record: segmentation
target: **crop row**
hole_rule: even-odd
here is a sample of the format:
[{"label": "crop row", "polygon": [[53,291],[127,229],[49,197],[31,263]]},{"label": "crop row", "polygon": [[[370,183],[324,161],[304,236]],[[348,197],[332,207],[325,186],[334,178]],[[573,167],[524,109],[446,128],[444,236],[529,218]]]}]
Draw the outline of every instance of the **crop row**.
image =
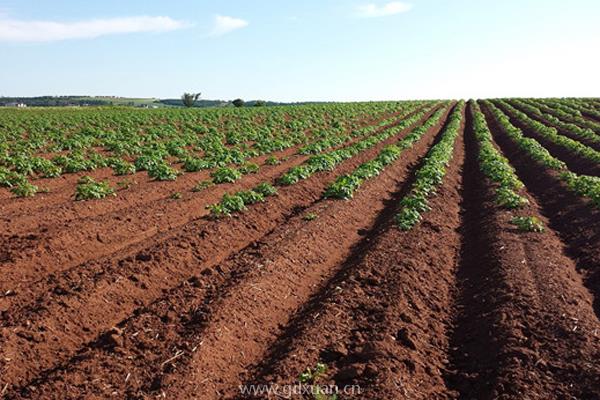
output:
[{"label": "crop row", "polygon": [[595,133],[592,129],[587,128],[583,128],[576,124],[571,122],[565,122],[560,118],[548,112],[543,112],[548,110],[550,108],[542,104],[517,100],[511,100],[510,104],[519,108],[530,115],[533,115],[540,119],[544,119],[559,129],[561,129],[578,138],[595,143],[600,143],[600,136]]},{"label": "crop row", "polygon": [[[297,167],[293,167],[281,176],[276,182],[278,185],[287,186],[295,184],[301,180],[306,179],[318,172],[325,171],[330,171],[334,169],[336,165],[381,142],[394,135],[423,118],[428,111],[422,110],[405,118],[397,125],[384,130],[378,134],[370,136],[345,147],[337,149],[327,153],[312,156],[304,163]],[[245,209],[247,205],[254,204],[256,201],[248,202],[241,192],[230,194],[225,194],[219,203],[213,204],[206,207],[210,210],[213,217],[229,216],[234,212],[241,211]]]},{"label": "crop row", "polygon": [[556,116],[565,121],[577,124],[582,127],[592,130],[596,133],[600,133],[600,124],[595,123],[584,118],[579,108],[573,103],[568,102],[564,100],[548,99],[541,99],[537,100],[531,100],[543,110]]},{"label": "crop row", "polygon": [[573,172],[569,171],[565,163],[552,156],[537,140],[530,138],[524,136],[521,130],[513,125],[507,115],[490,101],[484,100],[482,102],[490,111],[494,119],[502,128],[507,137],[531,158],[536,162],[545,167],[558,172],[558,177],[565,182],[568,188],[578,194],[591,200],[596,206],[600,207],[600,178],[586,175],[579,175]]},{"label": "crop row", "polygon": [[580,142],[565,136],[559,134],[555,127],[549,127],[538,121],[531,118],[526,114],[518,110],[505,101],[501,100],[494,101],[501,106],[512,117],[524,124],[527,128],[551,142],[580,156],[592,162],[600,163],[600,153],[592,148]]},{"label": "crop row", "polygon": [[410,148],[432,127],[439,123],[446,112],[447,106],[439,109],[431,116],[427,120],[424,124],[414,129],[396,144],[387,146],[373,159],[360,165],[351,173],[340,176],[326,188],[323,194],[324,198],[348,199],[353,197],[353,193],[368,179],[378,176],[387,166],[399,158],[402,152]]},{"label": "crop row", "polygon": [[[181,162],[183,170],[190,172],[231,164],[243,164],[247,158],[280,150],[309,141],[306,121],[299,124],[294,121],[288,121],[289,113],[280,113],[276,107],[273,112],[262,112],[263,119],[249,119],[242,113],[239,119],[245,123],[233,127],[235,132],[225,124],[225,131],[214,126],[204,130],[197,129],[179,132],[172,126],[150,126],[142,133],[128,130],[108,133],[98,132],[93,123],[68,137],[69,142],[60,148],[70,150],[65,154],[59,154],[50,159],[32,153],[46,142],[36,140],[34,133],[18,140],[2,142],[0,149],[0,186],[12,187],[16,195],[33,195],[38,188],[28,182],[27,176],[54,177],[66,172],[90,171],[97,168],[112,167],[116,175],[124,175],[147,169],[151,178],[159,180],[173,180],[181,173],[172,167],[170,159],[175,157],[177,162]],[[343,136],[344,132],[355,127],[358,119],[413,107],[421,102],[406,102],[393,104],[384,103],[375,108],[371,105],[356,105],[332,108],[328,105],[321,107],[320,119],[313,116],[319,110],[313,107],[302,113],[296,110],[290,111],[295,117],[313,122],[311,127],[319,141],[321,132],[327,132],[328,137]],[[113,155],[105,156],[95,151],[86,149],[93,146],[102,146]],[[269,119],[273,115],[278,115],[278,119],[271,119],[270,124],[263,124],[258,131],[252,125]],[[325,117],[333,110],[337,112],[330,118]],[[0,124],[6,124],[5,120],[0,119]],[[231,134],[240,130],[245,133]],[[105,111],[112,115],[113,111]],[[37,132],[47,132],[43,129]]]},{"label": "crop row", "polygon": [[348,146],[334,150],[330,152],[312,156],[305,162],[301,165],[291,168],[279,179],[278,183],[284,186],[294,184],[301,180],[306,179],[318,172],[332,170],[336,165],[345,160],[350,158],[364,150],[374,146],[378,143],[385,140],[412,125],[424,117],[429,110],[422,110],[409,116],[405,116],[397,125],[373,135],[369,136],[365,139],[360,140]]},{"label": "crop row", "polygon": [[429,198],[435,194],[437,189],[441,184],[446,173],[454,152],[454,146],[460,130],[461,122],[465,105],[464,101],[460,101],[452,112],[439,142],[432,147],[428,153],[421,167],[417,170],[415,181],[411,187],[409,192],[400,202],[400,210],[395,217],[395,221],[399,228],[403,230],[409,230],[417,224],[422,218],[422,214],[430,209],[428,204]]},{"label": "crop row", "polygon": [[499,186],[495,190],[497,204],[502,207],[510,209],[519,208],[529,203],[527,199],[518,193],[524,186],[507,159],[497,150],[493,143],[492,135],[488,127],[484,116],[476,102],[471,101],[470,104],[473,115],[473,126],[474,134],[478,144],[478,158],[480,169],[484,175]]}]

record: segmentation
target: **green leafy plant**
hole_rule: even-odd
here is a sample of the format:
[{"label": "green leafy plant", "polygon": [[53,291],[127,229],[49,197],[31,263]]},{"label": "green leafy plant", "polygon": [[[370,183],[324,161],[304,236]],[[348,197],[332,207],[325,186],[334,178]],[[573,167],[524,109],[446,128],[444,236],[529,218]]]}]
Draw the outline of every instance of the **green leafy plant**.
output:
[{"label": "green leafy plant", "polygon": [[197,183],[192,189],[193,192],[199,192],[205,189],[214,185],[215,184],[211,181],[209,180],[205,180]]},{"label": "green leafy plant", "polygon": [[38,187],[32,184],[25,180],[20,182],[10,190],[17,197],[31,197],[35,195],[38,191]]},{"label": "green leafy plant", "polygon": [[257,164],[248,162],[241,165],[238,169],[240,173],[245,175],[247,174],[256,173],[259,171],[259,167]]},{"label": "green leafy plant", "polygon": [[417,170],[415,181],[411,187],[409,192],[400,202],[400,210],[395,217],[395,222],[400,229],[405,231],[409,230],[417,224],[421,219],[423,213],[429,210],[428,199],[436,193],[437,187],[441,184],[446,173],[446,169],[452,158],[456,139],[459,133],[464,105],[462,100],[454,109],[439,142],[433,146],[427,155],[421,167]]},{"label": "green leafy plant", "polygon": [[312,221],[318,218],[318,215],[315,213],[306,213],[302,218],[303,220],[308,221]]},{"label": "green leafy plant", "polygon": [[266,161],[265,159],[265,164],[270,165],[278,165],[280,162],[276,156],[270,155],[272,156],[267,157]]},{"label": "green leafy plant", "polygon": [[170,198],[174,200],[181,199],[182,197],[182,193],[180,192],[173,192],[170,196]]},{"label": "green leafy plant", "polygon": [[211,173],[211,176],[215,184],[226,183],[232,183],[241,178],[243,173],[233,168],[227,167],[221,167]]},{"label": "green leafy plant", "polygon": [[544,232],[544,226],[541,220],[534,216],[524,217],[519,216],[515,216],[511,221],[512,224],[516,226],[520,231],[533,232]]},{"label": "green leafy plant", "polygon": [[78,180],[78,184],[76,188],[75,199],[78,200],[82,200],[99,199],[104,198],[109,195],[114,195],[114,189],[109,185],[108,181],[97,182],[92,178],[88,176],[84,176]]},{"label": "green leafy plant", "polygon": [[148,169],[148,175],[152,178],[159,181],[170,181],[175,180],[179,174],[177,170],[171,167],[165,163],[158,163],[160,164],[151,165]]},{"label": "green leafy plant", "polygon": [[326,373],[328,369],[324,363],[318,362],[314,368],[307,367],[304,372],[301,373],[298,379],[300,383],[312,386],[311,392],[315,400],[337,400],[337,395],[333,394],[329,395],[323,391],[319,383]]},{"label": "green leafy plant", "polygon": [[273,196],[273,195],[277,194],[277,189],[272,185],[266,182],[263,182],[256,186],[253,190],[258,193],[262,194],[265,197]]}]

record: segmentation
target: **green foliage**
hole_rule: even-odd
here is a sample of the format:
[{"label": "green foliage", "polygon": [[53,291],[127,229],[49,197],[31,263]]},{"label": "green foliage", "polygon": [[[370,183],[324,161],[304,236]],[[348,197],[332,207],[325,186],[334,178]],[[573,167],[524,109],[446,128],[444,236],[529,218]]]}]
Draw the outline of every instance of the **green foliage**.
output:
[{"label": "green foliage", "polygon": [[182,197],[182,193],[178,192],[173,192],[170,196],[170,198],[174,200],[181,199]]},{"label": "green foliage", "polygon": [[568,188],[579,195],[589,198],[595,206],[600,207],[600,178],[592,176],[580,175],[574,173],[568,170],[566,164],[550,155],[546,149],[534,139],[524,137],[521,130],[512,125],[509,118],[498,108],[491,102],[486,100],[482,102],[490,110],[496,121],[502,128],[505,134],[522,150],[531,158],[543,166],[560,172],[559,177],[566,183]]},{"label": "green foliage", "polygon": [[542,222],[538,218],[534,216],[525,217],[519,216],[515,216],[511,221],[512,224],[516,226],[520,231],[533,232],[544,232],[544,226]]},{"label": "green foliage", "polygon": [[117,159],[112,162],[112,165],[111,165],[113,169],[115,174],[120,176],[133,174],[136,172],[136,168],[134,164],[131,163],[121,159]]},{"label": "green foliage", "polygon": [[211,181],[209,180],[205,180],[197,183],[192,189],[193,192],[199,192],[209,187],[214,185],[215,184]]},{"label": "green foliage", "polygon": [[232,101],[232,104],[237,108],[243,107],[245,103],[242,99],[239,98]]},{"label": "green foliage", "polygon": [[259,171],[259,167],[256,163],[246,162],[239,167],[239,172],[245,175],[247,174],[256,173]]},{"label": "green foliage", "polygon": [[277,194],[277,189],[273,186],[267,182],[263,182],[256,186],[253,190],[258,193],[262,194],[265,197],[273,196],[273,195]]},{"label": "green foliage", "polygon": [[241,178],[243,173],[233,168],[227,167],[221,167],[211,173],[211,176],[215,184],[226,183],[232,183]]},{"label": "green foliage", "polygon": [[421,220],[422,214],[430,209],[428,202],[428,198],[435,194],[437,187],[441,184],[446,173],[446,169],[452,159],[455,141],[459,133],[464,106],[464,102],[460,101],[449,117],[449,121],[443,133],[439,142],[431,148],[424,160],[423,165],[416,171],[416,178],[409,192],[400,202],[400,211],[395,217],[395,221],[398,227],[403,230],[409,230]]},{"label": "green foliage", "polygon": [[306,213],[302,218],[303,220],[308,221],[312,221],[318,218],[318,215],[315,213]]},{"label": "green foliage", "polygon": [[32,184],[25,180],[23,180],[16,184],[16,186],[12,187],[11,192],[17,197],[31,197],[35,195],[38,191],[38,187]]},{"label": "green foliage", "polygon": [[278,165],[280,162],[277,157],[272,155],[272,156],[267,157],[266,161],[265,159],[265,164],[270,165]]},{"label": "green foliage", "polygon": [[84,176],[78,180],[78,184],[76,188],[75,199],[80,200],[100,199],[110,195],[114,195],[114,189],[110,186],[108,181],[97,182],[92,178],[88,176]]},{"label": "green foliage", "polygon": [[195,172],[206,169],[213,167],[213,163],[209,161],[202,158],[196,157],[190,157],[192,156],[184,158],[183,169],[187,172]]},{"label": "green foliage", "polygon": [[488,127],[484,116],[476,102],[470,102],[471,110],[473,114],[473,127],[475,136],[479,146],[479,152],[478,157],[480,169],[486,177],[497,184],[496,193],[496,203],[503,208],[514,209],[523,207],[529,203],[527,199],[517,193],[524,185],[517,176],[515,171],[508,161],[496,148],[493,143],[492,135]]},{"label": "green foliage", "polygon": [[315,400],[337,400],[337,395],[335,394],[328,395],[319,385],[321,380],[327,372],[328,368],[325,364],[318,362],[314,368],[307,367],[305,371],[301,373],[298,379],[301,384],[309,385],[312,386],[311,394]]},{"label": "green foliage", "polygon": [[148,175],[152,178],[159,181],[170,181],[175,180],[179,174],[177,170],[165,163],[158,163],[160,164],[151,165],[148,169]]}]

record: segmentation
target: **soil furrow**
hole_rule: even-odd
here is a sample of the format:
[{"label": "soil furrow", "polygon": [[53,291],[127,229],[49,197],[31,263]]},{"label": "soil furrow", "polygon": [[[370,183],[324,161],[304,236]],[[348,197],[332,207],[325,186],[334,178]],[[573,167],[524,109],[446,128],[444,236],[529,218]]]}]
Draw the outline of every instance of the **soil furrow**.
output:
[{"label": "soil furrow", "polygon": [[[501,210],[494,204],[494,195],[476,167],[471,166],[465,170],[465,209],[463,233],[465,237],[462,260],[458,272],[459,295],[455,306],[456,314],[451,345],[451,362],[446,378],[448,386],[456,390],[460,398],[593,398],[599,387],[599,369],[594,362],[600,353],[600,342],[596,335],[600,326],[592,308],[592,297],[583,285],[575,261],[564,254],[564,246],[558,234],[552,228],[540,233],[519,232],[510,223],[513,213]],[[536,198],[525,192],[531,205],[516,214],[539,214]],[[498,133],[498,128],[489,117],[488,122],[502,150],[506,150],[504,139]],[[514,152],[506,151],[510,160],[515,161]],[[518,174],[523,166],[515,162]],[[468,151],[475,158],[475,150]]]},{"label": "soil furrow", "polygon": [[[266,203],[258,205],[242,216],[221,221],[203,221],[187,225],[179,234],[159,242],[134,256],[103,263],[90,263],[65,274],[51,277],[36,291],[41,296],[29,299],[22,305],[17,305],[3,313],[4,324],[2,346],[5,357],[12,361],[2,366],[11,372],[6,374],[11,384],[23,384],[44,369],[49,369],[71,357],[84,343],[95,340],[101,333],[125,318],[137,309],[159,297],[162,293],[195,274],[217,264],[226,257],[254,241],[285,220],[295,208],[308,206],[319,198],[325,186],[338,174],[347,172],[376,154],[381,148],[407,133],[409,129],[343,163],[333,172],[317,174],[312,178],[292,186],[280,189],[280,194]],[[35,353],[37,358],[36,364],[32,365],[31,358]]]}]

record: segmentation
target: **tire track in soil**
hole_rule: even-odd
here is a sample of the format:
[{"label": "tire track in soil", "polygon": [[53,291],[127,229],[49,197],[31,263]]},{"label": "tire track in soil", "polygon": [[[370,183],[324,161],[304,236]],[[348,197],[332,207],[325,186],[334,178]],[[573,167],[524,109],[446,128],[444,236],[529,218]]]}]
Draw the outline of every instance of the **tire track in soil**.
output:
[{"label": "tire track in soil", "polygon": [[[600,326],[591,306],[592,298],[583,285],[576,271],[575,262],[563,254],[563,245],[555,232],[550,229],[541,234],[517,232],[509,223],[512,214],[497,208],[489,184],[478,170],[474,137],[469,134],[467,149],[468,159],[465,171],[465,201],[463,258],[458,272],[459,292],[455,309],[456,317],[451,343],[451,361],[446,377],[447,385],[458,392],[458,398],[529,398],[533,399],[558,398],[592,398],[600,388],[598,378],[600,370],[594,363],[600,353],[600,344],[594,334]],[[532,204],[522,213],[537,214],[538,208],[534,198],[527,194]],[[491,131],[497,133],[497,128],[488,117]]]},{"label": "tire track in soil", "polygon": [[[255,241],[294,214],[294,209],[307,207],[319,199],[325,186],[339,174],[346,173],[373,156],[386,145],[394,142],[408,133],[412,127],[339,165],[335,171],[318,174],[307,180],[286,188],[281,188],[278,196],[253,207],[251,212],[223,221],[202,221],[186,225],[179,234],[160,240],[137,255],[86,264],[68,273],[51,277],[36,290],[39,295],[3,313],[2,343],[3,357],[0,362],[9,383],[18,386],[23,385],[44,370],[48,370],[72,357],[84,344],[96,340],[100,334],[152,301],[191,276],[216,265],[229,255]],[[431,114],[432,109],[415,127]],[[32,365],[33,356],[37,361]]]},{"label": "tire track in soil", "polygon": [[[21,286],[48,274],[68,270],[88,260],[108,256],[128,246],[148,241],[155,236],[178,227],[207,215],[206,205],[218,201],[225,192],[234,190],[247,189],[266,179],[271,180],[282,173],[288,168],[300,164],[306,160],[309,156],[299,156],[284,164],[268,167],[256,174],[248,175],[236,183],[219,185],[207,189],[200,195],[191,193],[181,200],[160,199],[152,202],[150,207],[130,207],[110,215],[110,219],[105,215],[92,218],[85,218],[57,228],[19,238],[12,236],[7,239],[10,246],[5,248],[2,265],[5,270],[2,292],[9,290],[16,292],[21,291]],[[419,111],[407,112],[394,123],[381,128],[380,131],[393,127],[403,119]],[[287,153],[294,152],[288,149]],[[1,298],[0,307],[3,307]]]},{"label": "tire track in soil", "polygon": [[[245,374],[246,385],[294,385],[301,372],[320,361],[328,365],[328,372],[323,384],[336,384],[340,389],[348,385],[356,385],[362,389],[357,398],[382,399],[399,398],[424,399],[444,397],[447,391],[442,374],[447,359],[448,341],[446,330],[451,318],[449,311],[453,296],[454,274],[458,262],[460,214],[459,202],[464,151],[463,136],[459,135],[455,147],[452,161],[443,182],[436,195],[430,199],[431,210],[424,214],[423,221],[409,232],[402,232],[394,226],[393,217],[398,209],[398,202],[406,193],[414,181],[414,174],[401,185],[365,242],[344,260],[334,277],[302,307],[298,310],[260,362]],[[346,394],[343,398],[354,397]]]},{"label": "tire track in soil", "polygon": [[524,124],[512,116],[512,113],[508,112],[502,105],[496,102],[492,102],[509,117],[512,124],[522,130],[524,135],[535,139],[541,144],[555,157],[566,163],[569,169],[575,173],[596,176],[600,176],[600,164],[594,162],[586,159],[574,153],[563,147],[553,143],[549,140],[536,133],[531,130]]}]

